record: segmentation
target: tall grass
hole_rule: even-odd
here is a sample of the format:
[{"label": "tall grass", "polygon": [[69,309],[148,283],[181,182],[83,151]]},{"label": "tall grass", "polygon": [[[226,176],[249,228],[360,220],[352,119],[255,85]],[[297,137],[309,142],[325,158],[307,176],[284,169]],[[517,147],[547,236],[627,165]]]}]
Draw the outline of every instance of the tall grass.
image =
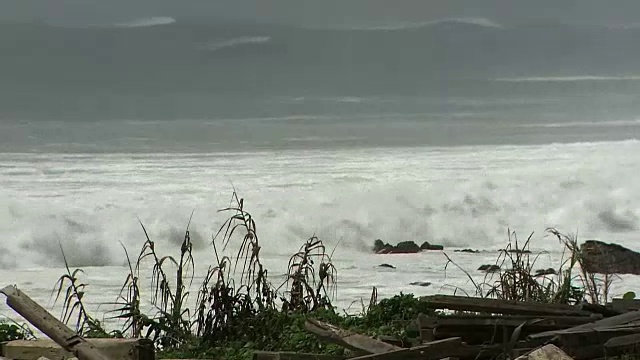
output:
[{"label": "tall grass", "polygon": [[557,269],[553,269],[555,274],[539,274],[536,270],[539,257],[547,252],[531,253],[530,246],[533,233],[523,242],[519,241],[515,232],[508,230],[507,237],[507,246],[499,251],[495,264],[500,267],[500,271],[496,273],[486,273],[482,281],[476,281],[470,273],[457,264],[446,254],[447,262],[445,269],[452,264],[465,273],[475,289],[475,296],[486,298],[493,298],[517,301],[527,301],[544,303],[575,304],[586,303],[603,305],[608,301],[613,278],[612,274],[597,274],[586,271],[583,265],[584,258],[579,245],[577,236],[564,234],[553,228],[546,229],[547,235],[555,237],[559,242],[563,249],[561,260]]},{"label": "tall grass", "polygon": [[[288,285],[289,290],[285,292],[288,296],[282,297],[283,307],[284,311],[311,312],[321,308],[331,308],[331,304],[330,297],[335,296],[337,271],[331,260],[331,256],[326,253],[326,249],[323,243],[314,235],[300,248],[299,252],[293,255],[289,261],[287,279],[282,286]],[[313,266],[318,263],[317,269]]]},{"label": "tall grass", "polygon": [[[178,350],[198,344],[217,344],[244,338],[249,334],[255,338],[274,337],[272,325],[268,320],[290,312],[305,314],[320,310],[334,311],[331,300],[335,295],[337,271],[322,241],[314,236],[304,242],[299,251],[290,257],[286,279],[279,287],[273,286],[268,277],[268,271],[261,262],[259,237],[253,217],[244,207],[244,201],[234,191],[230,206],[221,210],[229,215],[211,241],[213,263],[198,288],[194,310],[188,306],[194,275],[193,247],[188,224],[177,256],[161,255],[145,227],[141,222],[145,240],[136,259],[132,260],[127,249],[123,246],[129,269],[117,299],[113,303],[112,318],[122,321],[122,329],[108,333],[102,328],[101,323],[89,314],[83,300],[86,285],[79,280],[83,270],[66,267],[67,271],[56,284],[58,297],[66,287],[61,319],[67,324],[72,323],[80,334],[86,335],[144,337],[154,340],[158,348]],[[151,272],[150,294],[143,294],[140,282],[142,272],[149,267]],[[237,240],[239,251],[233,257],[220,255]],[[153,313],[146,314],[142,306],[146,295],[153,308]]]},{"label": "tall grass", "polygon": [[77,333],[83,336],[100,337],[107,337],[109,335],[98,320],[89,314],[83,300],[85,294],[85,290],[88,285],[81,281],[80,276],[84,273],[82,269],[77,269],[71,270],[61,245],[60,246],[62,252],[66,273],[59,278],[52,294],[56,293],[54,304],[58,301],[66,284],[66,288],[63,300],[61,318],[61,322],[68,323],[73,320],[75,322],[75,326]]},{"label": "tall grass", "polygon": [[[551,228],[546,231],[556,238],[564,247],[563,257],[564,259],[563,264],[567,265],[558,272],[559,276],[563,278],[562,284],[564,285],[561,292],[570,294],[579,291],[583,301],[593,304],[604,304],[609,300],[611,287],[614,278],[614,274],[606,273],[602,274],[598,274],[587,271],[584,265],[586,259],[579,246],[577,235],[566,235],[561,233],[556,229]],[[574,282],[578,282],[578,286],[570,287]],[[575,276],[574,271],[577,273]]]}]

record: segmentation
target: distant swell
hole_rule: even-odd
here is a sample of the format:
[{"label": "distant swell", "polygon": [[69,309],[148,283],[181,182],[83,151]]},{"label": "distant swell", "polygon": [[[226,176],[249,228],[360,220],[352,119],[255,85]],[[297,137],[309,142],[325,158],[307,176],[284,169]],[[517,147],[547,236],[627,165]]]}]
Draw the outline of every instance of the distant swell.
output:
[{"label": "distant swell", "polygon": [[406,30],[430,27],[435,25],[450,24],[455,25],[457,24],[477,26],[489,28],[502,29],[502,25],[490,19],[473,17],[461,17],[457,18],[446,18],[422,22],[397,22],[386,24],[380,24],[340,26],[337,26],[333,28],[348,30],[371,31],[382,30]]},{"label": "distant swell", "polygon": [[148,18],[141,18],[125,22],[114,24],[113,27],[122,27],[127,28],[144,27],[155,26],[172,24],[176,22],[175,18],[167,17],[150,17]]},{"label": "distant swell", "polygon": [[272,39],[268,36],[254,36],[250,37],[240,37],[227,40],[217,41],[211,42],[204,45],[202,47],[207,50],[212,51],[216,51],[225,48],[233,47],[242,45],[257,44],[263,44],[268,42]]},{"label": "distant swell", "polygon": [[640,80],[640,76],[587,76],[570,76],[548,77],[525,77],[503,78],[495,78],[491,80],[501,82],[569,82],[592,81],[636,81]]}]

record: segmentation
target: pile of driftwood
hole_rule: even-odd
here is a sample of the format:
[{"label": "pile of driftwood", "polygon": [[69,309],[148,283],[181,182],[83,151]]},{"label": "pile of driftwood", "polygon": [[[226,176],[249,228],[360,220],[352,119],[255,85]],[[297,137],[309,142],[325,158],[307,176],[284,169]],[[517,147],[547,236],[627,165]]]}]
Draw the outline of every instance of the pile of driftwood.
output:
[{"label": "pile of driftwood", "polygon": [[[521,302],[439,295],[422,298],[427,308],[442,310],[435,315],[420,315],[406,329],[415,334],[420,344],[405,348],[395,339],[369,337],[311,319],[306,322],[306,330],[325,342],[337,344],[349,350],[350,356],[335,356],[308,354],[255,352],[254,360],[340,360],[344,359],[359,360],[371,359],[382,360],[413,359],[427,360],[446,359],[472,360],[493,359],[542,360],[582,360],[608,358],[624,355],[640,358],[640,302],[632,300],[616,300],[606,306],[584,304],[577,306]],[[2,345],[0,359],[34,360],[39,359],[61,360],[74,357],[80,360],[155,360],[155,354],[151,341],[143,339],[88,341],[79,336],[13,285],[0,290],[7,298],[8,305],[52,340],[45,343],[16,342]]]},{"label": "pile of driftwood", "polygon": [[347,357],[332,357],[307,354],[275,353],[256,353],[254,358],[258,360],[275,359],[301,360],[306,359],[348,359],[357,360],[374,359],[378,360],[417,359],[425,360],[450,358],[461,359],[576,359],[598,359],[621,355],[640,354],[640,314],[638,301],[617,300],[605,306],[597,306],[586,304],[577,306],[508,301],[489,299],[438,295],[422,298],[431,309],[444,311],[439,315],[420,315],[409,327],[421,339],[421,344],[407,349],[390,339],[377,339],[345,330],[311,319],[306,323],[306,329],[324,341],[342,346],[354,355]]}]

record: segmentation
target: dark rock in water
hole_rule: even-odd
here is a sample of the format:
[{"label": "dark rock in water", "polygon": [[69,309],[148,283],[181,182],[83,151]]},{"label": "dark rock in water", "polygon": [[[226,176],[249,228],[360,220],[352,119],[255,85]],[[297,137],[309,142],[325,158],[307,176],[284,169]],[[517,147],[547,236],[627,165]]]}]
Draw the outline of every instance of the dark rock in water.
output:
[{"label": "dark rock in water", "polygon": [[406,241],[404,242],[400,242],[398,245],[394,246],[385,243],[381,249],[378,245],[376,253],[381,254],[399,254],[416,253],[420,252],[420,248],[415,242],[411,241]]},{"label": "dark rock in water", "polygon": [[496,265],[482,265],[477,269],[480,271],[484,271],[490,273],[494,272],[498,272],[501,270],[500,266]]},{"label": "dark rock in water", "polygon": [[617,244],[611,243],[610,244],[595,240],[590,240],[580,245],[580,249],[583,259],[583,267],[586,272],[604,274],[631,274],[640,275],[640,253],[631,250]]},{"label": "dark rock in water", "polygon": [[373,249],[375,253],[380,254],[398,254],[417,253],[423,250],[443,250],[443,247],[439,245],[431,245],[427,243],[423,244],[423,246],[427,245],[430,247],[427,249],[423,249],[419,246],[413,241],[407,241],[401,242],[394,246],[384,242],[381,239],[375,240]]},{"label": "dark rock in water", "polygon": [[429,282],[413,282],[409,285],[424,287],[430,286],[433,283]]},{"label": "dark rock in water", "polygon": [[396,253],[416,253],[420,251],[420,248],[415,242],[411,241],[404,241],[399,243],[398,244],[398,245],[394,247],[393,252]]},{"label": "dark rock in water", "polygon": [[384,263],[382,264],[381,264],[377,267],[384,268],[396,269],[396,267],[392,265]]},{"label": "dark rock in water", "polygon": [[373,250],[377,253],[382,250],[385,249],[386,246],[390,246],[389,244],[385,244],[382,240],[378,239],[376,241],[375,239]]},{"label": "dark rock in water", "polygon": [[434,251],[442,250],[445,248],[441,245],[433,245],[428,242],[424,242],[420,247],[421,250]]},{"label": "dark rock in water", "polygon": [[536,276],[554,275],[558,275],[557,274],[556,270],[552,268],[547,268],[549,269],[542,269],[536,270]]},{"label": "dark rock in water", "polygon": [[520,249],[502,249],[498,250],[501,252],[505,252],[515,254],[531,254],[531,252],[530,250]]},{"label": "dark rock in water", "polygon": [[374,243],[374,252],[378,254],[383,254],[392,253],[393,248],[395,247],[387,243],[384,243],[381,239],[377,239]]},{"label": "dark rock in water", "polygon": [[481,251],[470,249],[462,249],[460,250],[454,250],[454,252],[469,253],[478,253]]}]

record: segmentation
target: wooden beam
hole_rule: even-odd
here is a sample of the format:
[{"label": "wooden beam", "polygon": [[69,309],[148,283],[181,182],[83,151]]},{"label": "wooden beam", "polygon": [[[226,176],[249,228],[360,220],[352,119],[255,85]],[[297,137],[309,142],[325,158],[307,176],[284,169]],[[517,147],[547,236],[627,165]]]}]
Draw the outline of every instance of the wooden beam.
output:
[{"label": "wooden beam", "polygon": [[421,300],[425,302],[427,307],[434,309],[447,309],[451,310],[475,312],[498,314],[533,315],[549,315],[572,316],[591,316],[591,312],[583,310],[575,306],[560,304],[548,304],[532,302],[524,302],[504,300],[444,295],[423,296]]},{"label": "wooden beam", "polygon": [[458,349],[462,344],[460,337],[456,338],[453,338],[435,341],[412,348],[402,349],[384,353],[377,354],[373,354],[352,358],[349,360],[399,360],[410,359],[431,360],[440,359],[455,355]]},{"label": "wooden beam", "polygon": [[573,333],[583,330],[590,330],[611,328],[637,321],[640,321],[640,311],[634,311],[619,315],[580,325],[575,326],[567,329],[542,332],[528,336],[528,339],[534,340],[535,339],[549,339],[562,334]]},{"label": "wooden beam", "polygon": [[640,334],[633,334],[629,335],[623,336],[609,339],[604,345],[605,348],[609,349],[623,347],[637,347],[640,343]]},{"label": "wooden beam", "polygon": [[[110,360],[155,360],[155,352],[152,341],[148,339],[108,339],[87,339],[87,341],[102,353]],[[45,357],[51,360],[61,360],[73,358],[74,354],[64,349],[50,339],[40,339],[36,340],[18,340],[7,342],[3,344],[1,353],[6,357],[16,360],[33,360],[41,357]]]},{"label": "wooden beam", "polygon": [[8,286],[0,290],[7,298],[6,304],[14,310],[30,323],[66,350],[71,352],[80,360],[109,360],[98,350],[93,345],[77,334],[43,308],[29,297],[14,286]]},{"label": "wooden beam", "polygon": [[589,323],[603,317],[599,315],[593,317],[579,316],[549,316],[531,315],[527,316],[513,315],[452,315],[430,316],[420,315],[420,325],[424,328],[430,328],[440,326],[475,326],[479,327],[500,325],[505,326],[520,326],[522,323],[529,322],[528,326],[533,327],[546,327],[555,326],[564,328]]},{"label": "wooden beam", "polygon": [[640,299],[624,300],[626,299],[614,299],[605,306],[614,311],[623,312],[636,311],[640,310]]},{"label": "wooden beam", "polygon": [[379,340],[374,339],[368,336],[341,329],[330,324],[311,319],[305,321],[305,329],[314,334],[319,340],[339,345],[346,348],[357,351],[361,351],[370,354],[383,353],[403,349],[403,348],[389,344]]}]

